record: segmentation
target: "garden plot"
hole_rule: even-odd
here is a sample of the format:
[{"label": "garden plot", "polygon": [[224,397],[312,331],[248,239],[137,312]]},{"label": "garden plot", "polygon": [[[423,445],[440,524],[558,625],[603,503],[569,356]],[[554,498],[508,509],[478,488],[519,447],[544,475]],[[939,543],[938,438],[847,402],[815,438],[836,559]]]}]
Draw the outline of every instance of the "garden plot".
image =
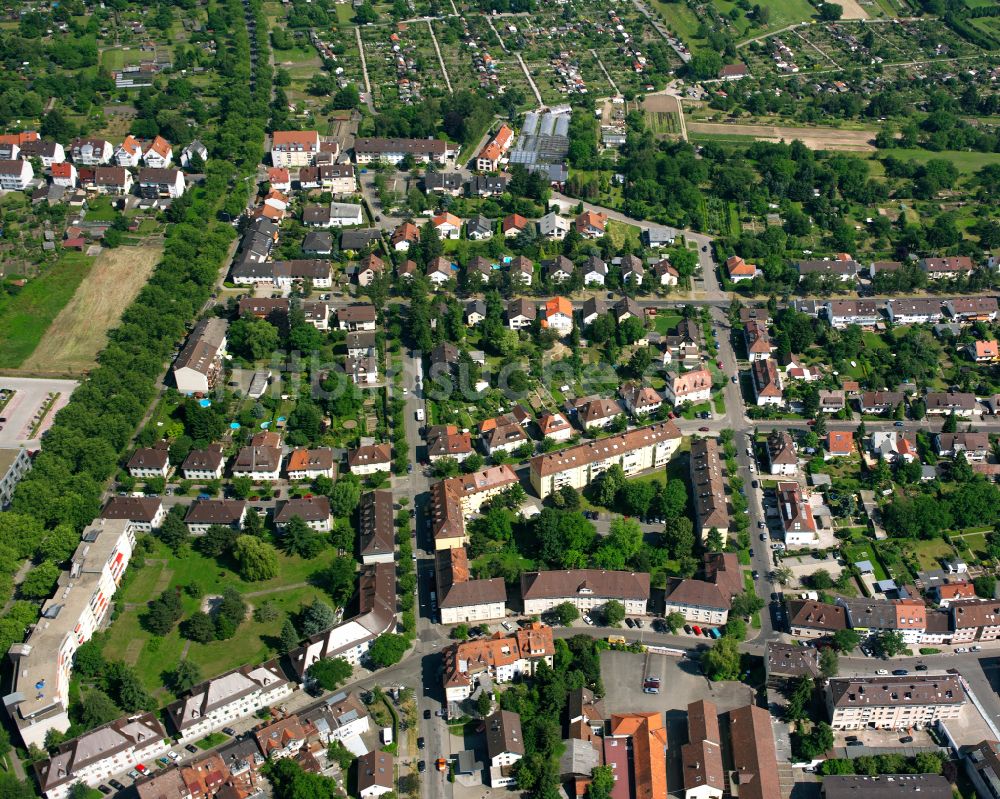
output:
[{"label": "garden plot", "polygon": [[447,91],[447,85],[442,74],[426,22],[401,23],[393,28],[388,26],[366,26],[360,29],[375,103],[380,107],[387,107],[398,102],[407,104],[421,101],[428,91]]}]

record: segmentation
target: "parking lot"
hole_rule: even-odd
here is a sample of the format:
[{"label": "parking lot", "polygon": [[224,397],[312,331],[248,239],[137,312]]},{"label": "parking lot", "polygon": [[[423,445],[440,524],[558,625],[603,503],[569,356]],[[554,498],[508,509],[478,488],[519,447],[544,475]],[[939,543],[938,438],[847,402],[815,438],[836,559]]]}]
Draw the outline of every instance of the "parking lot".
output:
[{"label": "parking lot", "polygon": [[[30,448],[37,448],[42,433],[47,430],[59,409],[65,406],[78,383],[72,380],[26,378],[16,377],[0,377],[0,388],[15,391],[14,395],[0,414],[6,421],[0,423],[0,447],[15,447],[24,445]],[[51,393],[59,395],[44,415],[40,428],[29,438],[37,416]]]},{"label": "parking lot", "polygon": [[[665,711],[668,731],[668,789],[672,792],[683,791],[680,762],[680,748],[687,740],[687,705],[699,699],[706,699],[715,703],[720,713],[750,703],[753,698],[753,690],[740,682],[713,683],[704,678],[696,661],[669,656],[612,651],[601,652],[601,671],[606,694],[604,702],[607,713]],[[660,690],[658,694],[648,694],[643,691],[644,679],[651,676],[660,677]]]}]

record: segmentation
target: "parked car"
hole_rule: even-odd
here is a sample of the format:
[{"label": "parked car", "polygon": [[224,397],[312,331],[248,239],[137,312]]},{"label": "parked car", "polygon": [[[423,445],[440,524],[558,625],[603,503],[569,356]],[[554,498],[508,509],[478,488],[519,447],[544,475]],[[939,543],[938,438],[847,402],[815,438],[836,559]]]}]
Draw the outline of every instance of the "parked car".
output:
[{"label": "parked car", "polygon": [[971,653],[972,652],[977,652],[982,651],[982,647],[979,645],[975,645],[970,648]]},{"label": "parked car", "polygon": [[863,746],[864,744],[863,742],[855,740],[856,741],[851,741],[847,742],[847,747]]},{"label": "parked car", "polygon": [[684,628],[685,633],[690,634],[692,633],[692,628],[689,624],[685,624],[683,630]]},{"label": "parked car", "polygon": [[593,626],[593,620],[586,614],[582,616],[582,620],[583,620],[585,624]]},{"label": "parked car", "polygon": [[141,776],[139,772],[135,769],[130,769],[127,773],[129,777],[133,780],[137,780]]},{"label": "parked car", "polygon": [[104,784],[98,785],[98,789],[103,795],[108,795],[112,793],[112,789],[108,786]]},{"label": "parked car", "polygon": [[636,619],[635,621],[636,627],[640,629],[644,627],[643,621],[640,619]]},{"label": "parked car", "polygon": [[879,676],[888,676],[889,672],[885,669],[880,669],[876,671],[876,675]]},{"label": "parked car", "polygon": [[425,761],[421,760],[420,760],[417,765],[418,771],[419,773],[423,773],[426,769],[426,765]]},{"label": "parked car", "polygon": [[440,718],[445,718],[446,714],[445,710],[441,709],[439,709],[435,711],[435,715]]},{"label": "parked car", "polygon": [[703,427],[699,427],[699,432],[709,432],[709,427],[705,426],[701,426]]},{"label": "parked car", "polygon": [[902,421],[896,421],[894,424],[895,427],[904,427],[904,422]]},{"label": "parked car", "polygon": [[966,653],[970,650],[969,649],[965,647],[959,647],[954,650],[955,653]]},{"label": "parked car", "polygon": [[645,694],[659,694],[659,688],[654,686],[647,686],[642,689]]},{"label": "parked car", "polygon": [[167,756],[173,761],[175,761],[179,760],[180,756],[179,754],[172,750],[167,752]]},{"label": "parked car", "polygon": [[235,729],[231,727],[224,727],[222,731],[223,733],[232,737],[237,734]]},{"label": "parked car", "polygon": [[627,627],[631,629],[635,626],[635,624],[631,618],[625,618],[625,623]]},{"label": "parked car", "polygon": [[920,663],[915,666],[916,671],[926,671],[928,670],[928,666],[926,664]]},{"label": "parked car", "polygon": [[907,676],[909,672],[905,669],[896,669],[891,673],[895,676]]},{"label": "parked car", "polygon": [[171,762],[169,758],[165,756],[157,758],[157,762],[165,766],[169,766]]},{"label": "parked car", "polygon": [[900,743],[907,744],[912,743],[914,739],[913,738],[912,736],[906,735],[908,736],[904,736],[899,739]]},{"label": "parked car", "polygon": [[109,783],[112,788],[119,791],[124,790],[125,786],[119,781],[115,779],[110,779]]},{"label": "parked car", "polygon": [[431,717],[431,713],[430,709],[425,709],[423,715],[424,719],[430,719]]},{"label": "parked car", "polygon": [[418,749],[423,749],[425,744],[425,739],[422,737],[418,737],[417,741],[417,745]]}]

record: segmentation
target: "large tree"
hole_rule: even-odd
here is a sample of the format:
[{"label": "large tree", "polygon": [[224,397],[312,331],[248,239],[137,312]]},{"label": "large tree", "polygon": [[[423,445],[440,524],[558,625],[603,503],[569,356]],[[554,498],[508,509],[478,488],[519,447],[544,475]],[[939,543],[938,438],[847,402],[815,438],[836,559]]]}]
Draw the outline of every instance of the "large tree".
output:
[{"label": "large tree", "polygon": [[353,668],[344,658],[328,658],[316,661],[307,671],[308,677],[313,680],[325,690],[332,691],[348,680],[353,675]]},{"label": "large tree", "polygon": [[368,654],[373,664],[379,667],[385,667],[393,665],[401,660],[409,645],[405,636],[393,633],[385,633],[377,638],[370,647]]},{"label": "large tree", "polygon": [[247,581],[262,581],[271,579],[277,576],[279,566],[278,555],[273,546],[255,537],[241,534],[236,540],[233,547],[233,555],[239,567],[240,575]]}]

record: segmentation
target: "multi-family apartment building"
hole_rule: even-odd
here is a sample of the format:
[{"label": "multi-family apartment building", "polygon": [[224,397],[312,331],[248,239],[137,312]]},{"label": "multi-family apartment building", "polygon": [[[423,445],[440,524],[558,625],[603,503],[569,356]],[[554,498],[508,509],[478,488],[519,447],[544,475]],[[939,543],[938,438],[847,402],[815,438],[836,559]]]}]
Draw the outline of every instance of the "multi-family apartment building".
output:
[{"label": "multi-family apartment building", "polygon": [[274,517],[276,526],[280,529],[287,527],[294,518],[299,518],[312,530],[318,532],[329,532],[332,528],[332,517],[329,500],[326,496],[314,496],[292,498],[283,503],[277,510]]},{"label": "multi-family apartment building", "polygon": [[68,571],[60,576],[54,595],[43,604],[40,618],[24,642],[11,645],[9,655],[14,665],[12,692],[3,698],[9,714],[16,726],[25,745],[43,746],[46,734],[51,728],[64,733],[69,727],[69,683],[74,655],[79,646],[89,640],[105,620],[113,597],[128,565],[135,543],[135,526],[128,520],[101,519],[94,522],[83,531],[80,544],[72,557]]},{"label": "multi-family apartment building", "polygon": [[308,166],[314,161],[321,148],[320,138],[317,131],[274,131],[271,136],[272,140],[270,153],[272,164],[276,167],[283,168]]},{"label": "multi-family apartment building", "polygon": [[168,705],[165,710],[168,719],[181,742],[193,740],[276,703],[292,693],[293,688],[276,659],[257,665],[245,665],[196,686],[184,697]]},{"label": "multi-family apartment building", "polygon": [[681,747],[682,776],[684,791],[684,799],[721,799],[727,786],[721,751],[721,736],[717,706],[709,700],[700,700],[687,705],[687,720],[688,742]]},{"label": "multi-family apartment building", "polygon": [[457,146],[443,140],[433,139],[417,139],[357,138],[354,143],[355,160],[359,165],[380,161],[396,165],[408,155],[418,162],[445,165],[449,158],[454,158],[457,153]]},{"label": "multi-family apartment building", "polygon": [[535,456],[530,461],[530,480],[538,496],[543,499],[567,484],[581,490],[613,465],[619,465],[627,477],[648,469],[664,467],[681,443],[681,432],[671,420],[633,429],[621,434],[580,444],[558,452]]},{"label": "multi-family apartment building", "polygon": [[396,626],[396,580],[394,564],[390,563],[377,563],[364,567],[359,578],[357,602],[357,612],[339,624],[306,640],[302,646],[290,653],[289,658],[298,678],[304,679],[310,666],[319,659],[341,657],[353,666],[359,664],[375,639],[385,633],[392,632]]},{"label": "multi-family apartment building", "polygon": [[176,387],[181,394],[207,393],[215,386],[223,368],[223,357],[226,351],[228,323],[225,319],[213,317],[199,321],[196,325],[174,363],[172,371]]},{"label": "multi-family apartment building", "polygon": [[645,615],[648,611],[650,591],[650,578],[648,573],[591,569],[540,571],[521,574],[521,591],[525,615],[540,615],[565,602],[572,603],[582,614],[602,607],[609,601],[616,600],[624,606],[627,615]]},{"label": "multi-family apartment building", "polygon": [[442,480],[432,485],[430,510],[432,531],[436,550],[465,546],[468,542],[465,526],[465,519],[478,511],[486,501],[519,482],[517,476],[508,465],[500,465],[486,468],[476,472]]},{"label": "multi-family apartment building", "polygon": [[395,535],[393,501],[393,496],[391,490],[377,490],[363,493],[359,506],[359,552],[362,562],[366,565],[377,563],[393,563],[395,555]]},{"label": "multi-family apartment building", "polygon": [[773,358],[753,361],[750,366],[756,404],[760,406],[771,405],[781,406],[784,401],[778,369]]},{"label": "multi-family apartment building", "polygon": [[959,644],[974,641],[992,641],[1000,638],[1000,602],[993,600],[970,599],[950,602],[951,625],[953,632],[952,643]]},{"label": "multi-family apartment building", "polygon": [[795,481],[777,482],[776,491],[777,501],[786,547],[793,548],[812,545],[817,540],[818,532],[816,523],[809,500],[803,493],[802,487]]},{"label": "multi-family apartment building", "polygon": [[858,325],[864,327],[874,327],[881,319],[880,304],[873,300],[861,299],[855,300],[831,300],[826,303],[825,308],[827,317],[831,325],[835,328],[844,328],[850,325]]},{"label": "multi-family apartment building", "polygon": [[957,719],[966,700],[958,675],[935,675],[937,676],[865,677],[830,679],[826,689],[827,706],[831,717],[831,726],[836,730],[853,730],[866,728],[896,730],[925,727],[939,720]]},{"label": "multi-family apartment building", "polygon": [[507,598],[504,580],[500,578],[482,579],[472,579],[466,549],[462,547],[454,547],[435,551],[435,568],[437,601],[442,625],[465,622],[475,623],[504,618]]},{"label": "multi-family apartment building", "polygon": [[166,509],[161,498],[157,497],[141,497],[115,496],[110,498],[100,513],[102,519],[126,520],[132,522],[137,531],[150,532],[160,527],[166,516]]},{"label": "multi-family apartment building", "polygon": [[669,588],[664,600],[664,614],[680,613],[688,622],[715,626],[727,623],[732,598],[744,590],[738,558],[734,553],[709,553],[704,556],[704,579],[682,579]]},{"label": "multi-family apartment building", "polygon": [[777,348],[771,339],[766,324],[762,320],[750,319],[744,325],[743,334],[748,360],[752,361],[769,359]]},{"label": "multi-family apartment building", "polygon": [[532,675],[540,662],[552,666],[555,649],[551,627],[535,622],[528,626],[517,630],[513,635],[505,636],[499,632],[488,638],[454,644],[442,650],[443,668],[443,681],[446,699],[449,704],[463,701],[470,696],[486,675],[492,683],[500,684],[512,681],[518,677]]},{"label": "multi-family apartment building", "polygon": [[725,535],[730,523],[722,460],[716,439],[707,438],[692,440],[689,463],[696,531],[704,541],[713,527]]},{"label": "multi-family apartment building", "polygon": [[519,714],[506,710],[498,709],[484,720],[490,787],[502,787],[513,785],[516,781],[512,768],[525,754],[524,741]]},{"label": "multi-family apartment building", "polygon": [[190,451],[181,465],[181,472],[186,480],[214,480],[221,479],[225,462],[225,458],[223,454],[223,448],[221,444],[213,444],[204,449]]},{"label": "multi-family apartment building", "polygon": [[197,500],[192,503],[185,516],[185,523],[192,535],[202,535],[207,532],[208,528],[216,525],[225,526],[235,529],[241,528],[248,512],[248,507],[245,500],[218,499]]},{"label": "multi-family apartment building", "polygon": [[802,638],[819,638],[834,635],[837,631],[848,628],[846,609],[838,605],[833,605],[811,600],[796,600],[788,603],[789,630],[793,637]]},{"label": "multi-family apartment building", "polygon": [[26,448],[22,446],[17,448],[0,448],[0,510],[10,504],[16,486],[31,468],[32,462]]},{"label": "multi-family apartment building", "polygon": [[769,471],[772,476],[794,476],[798,470],[798,460],[794,442],[790,434],[785,431],[774,430],[766,437],[766,449]]},{"label": "multi-family apartment building", "polygon": [[139,763],[152,760],[166,751],[169,743],[164,729],[154,713],[145,713],[119,719],[94,729],[76,738],[61,744],[50,758],[35,764],[35,769],[41,791],[49,799],[66,799],[73,785],[79,782],[93,788],[107,780],[133,768]]},{"label": "multi-family apartment building", "polygon": [[685,402],[697,403],[710,400],[713,380],[711,372],[704,368],[700,368],[682,373],[667,373],[664,391],[665,399],[675,406]]}]

